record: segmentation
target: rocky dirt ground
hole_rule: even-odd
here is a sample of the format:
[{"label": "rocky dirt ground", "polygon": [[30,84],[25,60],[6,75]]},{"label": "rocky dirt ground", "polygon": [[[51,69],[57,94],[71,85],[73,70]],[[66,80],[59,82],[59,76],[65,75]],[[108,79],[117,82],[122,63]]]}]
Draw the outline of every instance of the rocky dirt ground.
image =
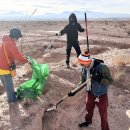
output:
[{"label": "rocky dirt ground", "polygon": [[[58,106],[57,111],[46,112],[47,107],[51,103],[55,104],[71,90],[75,88],[78,83],[80,79],[80,71],[81,67],[77,64],[76,55],[74,49],[72,49],[71,58],[71,68],[67,69],[65,64],[66,40],[66,36],[58,37],[55,36],[55,33],[59,32],[68,22],[30,22],[24,21],[26,22],[0,22],[0,29],[1,27],[0,36],[7,34],[9,29],[14,26],[21,28],[24,37],[18,42],[18,46],[21,52],[37,60],[38,63],[47,63],[49,66],[50,74],[48,79],[42,96],[35,101],[26,101],[20,102],[13,104],[8,104],[6,100],[6,94],[1,84],[0,89],[0,130],[81,130],[78,126],[78,122],[84,121],[84,117],[86,112],[85,107],[85,88],[73,97],[69,97],[60,104]],[[99,58],[104,60],[106,64],[110,67],[111,72],[114,79],[114,83],[110,86],[108,95],[109,97],[108,120],[109,120],[110,130],[130,130],[130,57],[130,21],[89,21],[88,26],[90,49],[91,57]],[[15,89],[17,89],[19,85],[31,78],[31,74],[32,74],[30,66],[27,64],[22,65],[18,63],[17,72],[17,77],[14,78]],[[100,130],[100,119],[97,107],[95,109],[92,127],[82,129],[83,130]],[[83,52],[86,48],[86,38],[85,33],[79,33],[79,43]],[[85,27],[84,22],[80,22],[83,27]]]}]

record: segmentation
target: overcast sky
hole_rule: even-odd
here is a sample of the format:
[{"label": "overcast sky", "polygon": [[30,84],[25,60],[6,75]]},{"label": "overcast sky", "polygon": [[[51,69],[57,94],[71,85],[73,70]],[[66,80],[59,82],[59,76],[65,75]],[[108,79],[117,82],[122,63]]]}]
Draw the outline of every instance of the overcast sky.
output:
[{"label": "overcast sky", "polygon": [[48,13],[61,13],[65,11],[72,11],[70,12],[77,11],[92,11],[97,12],[114,13],[125,13],[130,14],[130,0],[0,0],[0,15],[12,12],[26,13],[27,12],[31,14],[36,8],[37,10],[35,14],[36,15]]}]

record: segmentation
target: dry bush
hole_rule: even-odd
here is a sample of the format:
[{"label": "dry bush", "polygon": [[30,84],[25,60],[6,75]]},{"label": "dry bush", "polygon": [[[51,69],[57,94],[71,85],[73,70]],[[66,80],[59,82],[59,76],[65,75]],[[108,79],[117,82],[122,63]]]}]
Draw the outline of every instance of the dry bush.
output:
[{"label": "dry bush", "polygon": [[119,79],[125,75],[124,71],[120,71],[119,68],[115,68],[115,72],[114,70],[112,73],[114,80],[121,80]]},{"label": "dry bush", "polygon": [[117,80],[121,78],[121,77],[125,75],[125,71],[127,63],[128,64],[130,64],[130,59],[129,59],[127,54],[125,55],[126,54],[122,55],[124,54],[113,57],[113,63],[114,67],[113,74],[114,79]]},{"label": "dry bush", "polygon": [[112,63],[113,62],[112,64],[114,65],[112,68],[112,73],[114,80],[114,84],[116,87],[120,87],[124,89],[130,90],[130,79],[129,81],[130,77],[130,65],[129,67],[130,62],[129,55],[126,51],[126,55],[124,52],[123,54],[121,53],[117,56],[118,55],[114,56],[113,55],[113,59]]},{"label": "dry bush", "polygon": [[117,56],[115,56],[113,57],[114,61],[113,59],[113,63],[116,67],[120,67],[121,68],[126,66],[126,64],[130,64],[130,59],[128,58],[129,56],[129,54],[121,54]]}]

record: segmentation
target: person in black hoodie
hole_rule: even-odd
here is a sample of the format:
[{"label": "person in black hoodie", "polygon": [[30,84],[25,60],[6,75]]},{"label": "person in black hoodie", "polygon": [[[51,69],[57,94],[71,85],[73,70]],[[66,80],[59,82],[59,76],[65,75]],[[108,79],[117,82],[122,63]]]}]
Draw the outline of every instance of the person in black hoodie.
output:
[{"label": "person in black hoodie", "polygon": [[70,59],[71,49],[73,46],[77,54],[77,58],[81,53],[81,51],[78,40],[78,31],[80,32],[84,32],[85,30],[85,29],[81,27],[81,26],[77,21],[76,15],[73,13],[71,15],[70,13],[69,20],[69,24],[65,26],[63,30],[61,30],[59,34],[57,34],[59,33],[55,34],[60,36],[66,34],[67,36],[67,40],[66,55],[66,60],[67,68],[71,67],[69,65]]}]

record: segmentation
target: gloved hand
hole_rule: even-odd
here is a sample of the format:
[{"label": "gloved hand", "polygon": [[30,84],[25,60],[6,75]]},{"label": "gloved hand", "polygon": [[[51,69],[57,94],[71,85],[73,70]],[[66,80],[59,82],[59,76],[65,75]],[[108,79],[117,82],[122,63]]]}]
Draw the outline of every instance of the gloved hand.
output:
[{"label": "gloved hand", "polygon": [[69,98],[70,97],[75,95],[75,93],[72,93],[71,90],[68,94]]},{"label": "gloved hand", "polygon": [[60,33],[56,33],[56,36],[61,36]]},{"label": "gloved hand", "polygon": [[86,31],[85,27],[84,29],[83,27],[83,32]]}]

